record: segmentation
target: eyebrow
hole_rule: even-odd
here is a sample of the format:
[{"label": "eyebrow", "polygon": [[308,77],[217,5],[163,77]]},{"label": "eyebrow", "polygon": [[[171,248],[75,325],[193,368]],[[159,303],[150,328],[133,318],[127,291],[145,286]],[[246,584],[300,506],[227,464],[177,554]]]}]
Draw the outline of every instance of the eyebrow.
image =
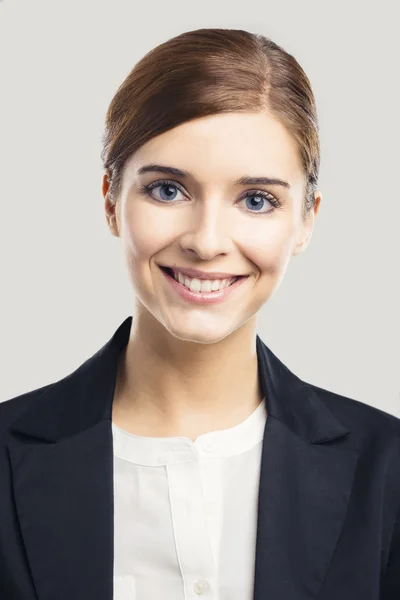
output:
[{"label": "eyebrow", "polygon": [[[289,183],[283,180],[276,178],[262,176],[258,177],[244,176],[234,182],[234,185],[248,185],[246,184],[257,185],[261,184],[266,185],[277,185],[285,188],[290,189]],[[174,175],[183,178],[187,178],[194,179],[194,176],[189,172],[177,168],[156,164],[151,164],[140,167],[137,174],[141,174],[149,172],[163,172],[167,174]]]}]

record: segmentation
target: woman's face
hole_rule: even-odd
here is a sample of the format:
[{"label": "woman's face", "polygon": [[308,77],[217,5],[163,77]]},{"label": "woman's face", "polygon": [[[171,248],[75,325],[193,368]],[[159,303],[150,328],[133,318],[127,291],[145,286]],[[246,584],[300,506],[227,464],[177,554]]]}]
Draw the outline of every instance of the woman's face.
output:
[{"label": "woman's face", "polygon": [[[316,193],[316,206],[307,221],[303,221],[302,212],[305,184],[299,155],[291,136],[281,124],[267,113],[224,113],[187,122],[154,138],[141,147],[127,162],[124,169],[121,193],[114,208],[110,203],[107,194],[109,184],[106,174],[103,179],[103,190],[107,220],[114,213],[115,218],[110,225],[113,234],[120,237],[129,273],[140,308],[146,310],[172,335],[182,340],[209,343],[218,342],[250,321],[277,289],[285,273],[290,258],[304,249],[311,235],[314,215],[318,210],[320,195]],[[245,276],[230,289],[218,292],[209,291],[221,285],[213,280],[200,290],[200,282],[186,276],[184,280],[191,290],[166,274],[159,266],[180,269],[196,269],[209,274],[221,273]],[[252,182],[236,182],[243,177],[277,179],[288,184]],[[160,168],[140,170],[151,165],[163,166],[186,171],[188,175],[162,172]],[[146,196],[142,188],[151,184],[152,188]]]}]

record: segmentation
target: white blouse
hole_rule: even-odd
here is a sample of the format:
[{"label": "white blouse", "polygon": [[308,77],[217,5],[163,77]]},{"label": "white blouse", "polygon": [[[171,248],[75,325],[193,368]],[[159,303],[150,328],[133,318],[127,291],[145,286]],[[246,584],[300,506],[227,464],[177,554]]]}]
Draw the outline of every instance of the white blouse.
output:
[{"label": "white blouse", "polygon": [[253,596],[258,498],[262,443],[267,415],[264,399],[254,412],[244,421],[232,428],[202,434],[194,441],[185,437],[156,438],[133,435],[112,424],[114,455],[114,600],[195,600],[202,596],[207,600],[252,600]]}]

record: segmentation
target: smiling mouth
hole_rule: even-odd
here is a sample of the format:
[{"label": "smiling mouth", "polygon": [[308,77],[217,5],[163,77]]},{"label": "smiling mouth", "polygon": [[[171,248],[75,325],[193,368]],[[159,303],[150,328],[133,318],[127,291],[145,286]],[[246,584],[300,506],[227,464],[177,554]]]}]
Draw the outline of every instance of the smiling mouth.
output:
[{"label": "smiling mouth", "polygon": [[200,281],[205,280],[210,280],[212,281],[217,279],[221,280],[226,279],[237,279],[248,276],[247,275],[243,275],[219,277],[213,276],[207,277],[206,273],[199,277],[194,275],[190,275],[183,271],[175,271],[170,267],[162,265],[158,265],[160,269],[172,276],[179,274],[183,275],[185,278],[192,279],[199,279]]},{"label": "smiling mouth", "polygon": [[200,305],[210,305],[226,301],[230,297],[236,293],[238,289],[242,287],[249,276],[238,276],[223,280],[218,279],[205,281],[194,278],[185,278],[181,272],[174,276],[173,268],[158,265],[164,276],[167,281],[167,285],[186,302],[196,303]]},{"label": "smiling mouth", "polygon": [[[183,277],[192,281],[197,278],[189,277],[183,273],[176,276],[172,268],[159,265],[159,268],[163,271],[170,277],[178,283],[179,283],[188,289],[192,289],[187,285],[185,285],[181,279],[183,275]],[[221,288],[219,285],[223,280],[216,280],[211,279],[210,281],[214,282],[218,281],[217,286],[218,286],[214,291],[220,291],[226,288],[231,286],[239,280],[247,278],[247,276],[237,276],[232,278],[228,285],[224,284]],[[208,294],[212,290],[207,290]],[[198,281],[203,282],[200,278]]]}]

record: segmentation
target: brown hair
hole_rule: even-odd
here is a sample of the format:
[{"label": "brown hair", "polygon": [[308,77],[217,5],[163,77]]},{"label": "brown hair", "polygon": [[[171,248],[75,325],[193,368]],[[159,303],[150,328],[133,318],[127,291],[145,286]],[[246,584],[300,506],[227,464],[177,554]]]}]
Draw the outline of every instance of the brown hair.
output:
[{"label": "brown hair", "polygon": [[224,112],[258,112],[267,111],[281,122],[293,136],[300,154],[306,182],[302,217],[307,217],[315,202],[314,191],[317,187],[320,159],[319,131],[315,101],[308,77],[294,57],[268,38],[244,30],[209,28],[185,32],[159,45],[150,51],[137,63],[117,90],[107,111],[101,158],[110,182],[109,192],[110,200],[115,203],[121,189],[123,168],[128,158],[142,145],[159,134],[190,120]]}]

